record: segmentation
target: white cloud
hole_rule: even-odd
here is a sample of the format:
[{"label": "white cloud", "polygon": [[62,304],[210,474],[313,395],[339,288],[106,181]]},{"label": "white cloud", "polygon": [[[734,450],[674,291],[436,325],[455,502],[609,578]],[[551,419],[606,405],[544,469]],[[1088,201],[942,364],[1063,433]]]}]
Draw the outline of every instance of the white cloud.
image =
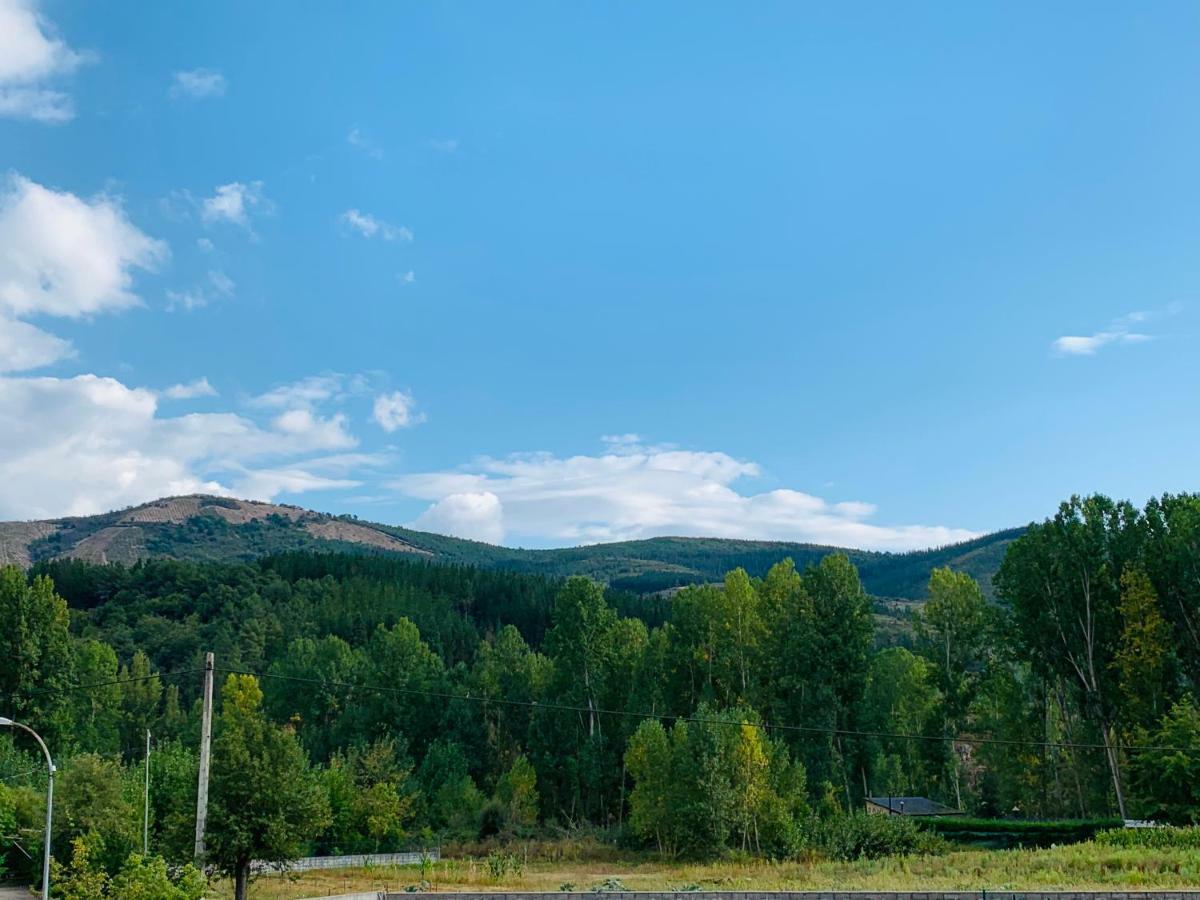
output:
[{"label": "white cloud", "polygon": [[397,276],[398,280],[403,284],[411,284],[415,282],[415,273],[412,269],[407,271]]},{"label": "white cloud", "polygon": [[869,521],[876,509],[862,502],[835,503],[797,490],[780,489],[754,494],[739,493],[732,484],[761,474],[758,465],[718,452],[699,452],[638,445],[624,435],[611,442],[619,446],[599,456],[559,457],[544,453],[514,455],[503,459],[485,458],[462,470],[417,473],[394,480],[389,485],[407,497],[431,501],[431,506],[414,522],[416,526],[455,534],[538,543],[588,543],[666,535],[689,535],[768,540],[791,540],[851,547],[898,550],[932,546],[968,539],[975,534],[965,529],[918,525],[881,525]]},{"label": "white cloud", "polygon": [[0,198],[0,309],[18,317],[33,314],[76,317],[132,306],[140,301],[132,290],[134,268],[152,269],[169,254],[165,243],[149,237],[130,223],[116,198],[101,195],[86,201],[71,193],[54,191],[18,175],[10,175]]},{"label": "white cloud", "polygon": [[366,379],[361,376],[347,376],[340,373],[328,373],[320,375],[306,377],[297,381],[283,384],[253,398],[250,402],[253,406],[278,409],[289,408],[310,409],[325,402],[340,401],[351,395],[363,393],[367,387]]},{"label": "white cloud", "polygon": [[419,529],[495,544],[501,543],[505,536],[503,508],[499,497],[494,493],[486,491],[451,494],[435,503],[420,515],[413,525]]},{"label": "white cloud", "polygon": [[338,218],[342,223],[358,231],[363,237],[370,238],[379,237],[386,241],[411,241],[413,237],[413,232],[405,226],[395,226],[357,209],[348,209]]},{"label": "white cloud", "polygon": [[74,355],[74,351],[70,343],[24,322],[0,316],[0,372],[20,371],[42,367]]},{"label": "white cloud", "polygon": [[271,205],[263,193],[263,181],[254,181],[248,183],[234,182],[216,187],[213,196],[203,199],[200,203],[200,213],[202,221],[207,224],[226,222],[234,224],[250,230],[252,215],[270,213]]},{"label": "white cloud", "polygon": [[346,416],[340,413],[328,418],[324,418],[314,414],[311,410],[301,408],[286,411],[275,418],[271,424],[278,432],[301,439],[310,447],[322,449],[342,449],[355,446],[357,441],[346,429]]},{"label": "white cloud", "polygon": [[1135,329],[1135,327],[1161,317],[1175,315],[1183,308],[1178,304],[1171,304],[1161,309],[1137,311],[1113,320],[1106,329],[1087,335],[1065,335],[1056,339],[1051,346],[1058,355],[1081,356],[1091,356],[1107,346],[1143,343],[1154,339],[1154,336]]},{"label": "white cloud", "polygon": [[425,415],[416,410],[416,402],[411,393],[404,391],[396,391],[391,393],[378,395],[374,401],[373,412],[374,420],[386,431],[390,433],[398,429],[410,427],[425,421]]},{"label": "white cloud", "polygon": [[270,500],[280,492],[355,486],[360,482],[347,475],[361,453],[334,457],[315,455],[354,442],[334,420],[288,421],[265,426],[233,413],[195,413],[179,416],[161,416],[155,392],[91,374],[70,378],[0,377],[0,485],[0,520],[96,513],[166,495],[200,491]]},{"label": "white cloud", "polygon": [[205,237],[197,238],[197,246],[203,253],[209,253],[213,251],[214,245],[212,241]]},{"label": "white cloud", "polygon": [[8,176],[0,190],[0,340],[12,349],[5,355],[0,370],[14,371],[48,364],[73,354],[69,343],[19,320],[38,315],[75,318],[126,308],[141,303],[133,288],[135,269],[151,270],[168,255],[167,245],[144,234],[127,219],[118,200],[102,194],[87,201],[71,193],[55,191],[16,174]]},{"label": "white cloud", "polygon": [[181,383],[170,386],[161,393],[167,399],[180,400],[217,396],[218,393],[205,376],[187,383]]},{"label": "white cloud", "polygon": [[443,139],[431,139],[428,143],[431,148],[440,152],[451,154],[456,153],[459,147],[459,140],[452,138],[447,138]]},{"label": "white cloud", "polygon": [[1102,331],[1091,335],[1083,336],[1061,336],[1054,341],[1054,349],[1061,354],[1068,355],[1093,355],[1099,350],[1111,344],[1128,344],[1145,342],[1151,339],[1149,335],[1133,332]]},{"label": "white cloud", "polygon": [[374,159],[382,159],[384,155],[383,149],[379,144],[363,134],[359,128],[356,127],[351,129],[347,136],[347,142],[352,146],[358,149],[368,156]]},{"label": "white cloud", "polygon": [[181,97],[204,98],[223,96],[226,90],[227,84],[225,77],[218,71],[202,68],[174,72],[170,95],[176,98]]},{"label": "white cloud", "polygon": [[53,28],[39,12],[34,0],[0,0],[0,116],[31,119],[47,123],[58,123],[70,120],[75,115],[70,96],[49,84],[71,73],[87,59],[86,55],[75,52],[63,41],[52,34]]}]

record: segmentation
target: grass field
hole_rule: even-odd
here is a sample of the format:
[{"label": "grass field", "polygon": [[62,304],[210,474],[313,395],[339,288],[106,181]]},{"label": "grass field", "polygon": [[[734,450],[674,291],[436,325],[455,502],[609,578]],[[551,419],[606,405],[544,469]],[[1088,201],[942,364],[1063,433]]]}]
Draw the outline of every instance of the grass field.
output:
[{"label": "grass field", "polygon": [[[617,852],[601,845],[569,848],[558,852],[540,846],[520,873],[493,878],[484,858],[449,858],[432,865],[425,877],[438,892],[523,890],[554,891],[569,883],[576,891],[589,891],[609,879],[617,879],[629,890],[816,890],[820,889],[869,890],[973,890],[1100,889],[1122,887],[1138,890],[1200,888],[1200,854],[1186,849],[1165,850],[1116,848],[1090,842],[1040,850],[960,850],[941,855],[839,863],[817,860],[773,863],[759,860],[729,860],[706,863],[666,861],[651,856]],[[305,873],[304,877],[264,876],[252,886],[250,895],[257,900],[293,900],[354,891],[401,890],[422,880],[419,867]],[[230,885],[218,885],[215,897],[232,897]]]}]

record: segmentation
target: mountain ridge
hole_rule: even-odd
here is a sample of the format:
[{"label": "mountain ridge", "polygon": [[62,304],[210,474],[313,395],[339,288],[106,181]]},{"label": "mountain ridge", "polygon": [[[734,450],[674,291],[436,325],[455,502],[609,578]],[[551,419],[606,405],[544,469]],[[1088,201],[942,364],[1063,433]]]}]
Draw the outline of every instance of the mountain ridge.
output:
[{"label": "mountain ridge", "polygon": [[197,494],[164,498],[98,515],[0,523],[0,563],[29,567],[42,560],[67,559],[128,564],[150,557],[223,562],[246,561],[279,552],[312,550],[401,554],[433,563],[469,565],[558,576],[585,575],[634,593],[651,593],[698,582],[719,580],[725,571],[740,566],[757,576],[786,556],[802,567],[832,552],[845,552],[858,567],[868,591],[877,596],[920,601],[931,569],[945,565],[971,573],[991,594],[991,579],[1007,547],[1024,529],[1008,529],[949,546],[901,553],[862,550],[796,542],[672,536],[552,549],[511,548],[304,509],[298,506]]}]

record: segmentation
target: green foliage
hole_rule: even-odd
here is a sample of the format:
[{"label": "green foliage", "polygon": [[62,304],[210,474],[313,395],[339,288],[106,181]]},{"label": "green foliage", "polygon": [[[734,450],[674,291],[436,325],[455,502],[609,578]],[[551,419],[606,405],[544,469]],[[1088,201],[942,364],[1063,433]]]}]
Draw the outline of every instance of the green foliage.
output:
[{"label": "green foliage", "polygon": [[69,623],[67,603],[55,593],[54,584],[48,577],[36,577],[29,582],[17,566],[0,566],[0,620],[4,625],[0,641],[0,697],[8,698],[5,715],[18,720],[38,723],[44,737],[53,739],[58,733],[70,734],[69,714],[63,696],[57,693],[40,693],[70,684],[74,678],[73,662],[68,630]]},{"label": "green foliage", "polygon": [[1200,824],[1200,709],[1190,696],[1174,704],[1155,729],[1140,731],[1138,741],[1152,748],[1138,752],[1133,758],[1134,780],[1140,801],[1145,805],[1151,817],[1175,824]]},{"label": "green foliage", "polygon": [[1148,828],[1113,828],[1101,831],[1096,834],[1094,840],[1104,846],[1133,849],[1182,850],[1200,851],[1200,827],[1167,827]]},{"label": "green foliage", "polygon": [[199,900],[205,896],[207,885],[202,874],[190,864],[172,872],[161,857],[144,857],[135,853],[130,855],[111,876],[94,856],[93,846],[99,839],[93,834],[74,838],[70,863],[65,867],[52,859],[52,895],[59,900]]},{"label": "green foliage", "polygon": [[945,842],[935,834],[922,828],[909,818],[895,815],[871,815],[857,813],[849,815],[830,817],[819,822],[812,836],[814,843],[828,858],[845,861],[879,858],[889,856],[923,855],[940,853],[946,850]]},{"label": "green foliage", "polygon": [[56,779],[54,827],[57,844],[69,844],[85,838],[89,858],[108,871],[114,871],[139,844],[141,819],[139,805],[140,795],[135,778],[116,761],[93,754],[83,754],[68,761]]},{"label": "green foliage", "polygon": [[329,801],[294,734],[267,721],[262,712],[262,692],[253,676],[230,675],[223,686],[222,709],[214,728],[213,758],[221,763],[212,769],[207,861],[235,879],[239,897],[244,897],[252,859],[282,864],[304,854],[307,845],[330,823]]},{"label": "green foliage", "polygon": [[494,851],[487,856],[485,863],[488,874],[493,880],[500,881],[510,877],[519,877],[525,872],[525,859],[516,853]]},{"label": "green foliage", "polygon": [[[215,732],[210,846],[221,867],[237,875],[249,858],[394,849],[434,840],[525,839],[562,829],[601,828],[672,855],[706,857],[728,853],[792,857],[841,811],[861,809],[863,794],[887,792],[933,797],[980,815],[1090,819],[1111,814],[1115,785],[1124,788],[1132,814],[1195,822],[1197,713],[1185,697],[1197,687],[1200,502],[1167,496],[1141,510],[1101,498],[1076,499],[1014,541],[997,583],[1004,604],[990,607],[987,588],[956,567],[971,553],[994,553],[997,541],[920,555],[829,553],[811,547],[665,539],[549,553],[432,541],[437,560],[461,551],[490,566],[535,569],[534,575],[379,556],[293,552],[241,564],[153,561],[127,568],[66,561],[40,564],[32,580],[8,569],[0,578],[0,610],[17,621],[8,669],[0,659],[0,678],[53,746],[61,769],[60,854],[78,837],[87,837],[91,859],[114,879],[140,839],[144,730],[152,730],[151,847],[173,864],[191,857],[199,678],[155,675],[197,668],[211,648],[221,668],[265,673],[262,685],[236,677],[225,685]],[[890,570],[912,577],[920,563],[929,596],[905,644],[878,649],[874,623],[881,604],[863,587]],[[35,843],[43,775],[28,738],[0,735],[0,776],[14,779],[10,805],[27,847]],[[669,565],[689,584],[668,598],[634,598],[582,578],[547,577],[593,571],[612,578]],[[214,515],[192,525],[199,547],[231,546],[244,537]],[[836,845],[874,847],[873,827],[842,822]],[[1008,831],[1014,841],[1054,839],[1052,830]],[[264,533],[292,526],[282,518],[254,525]],[[58,691],[71,682],[114,682],[86,690]],[[801,567],[778,556],[794,547]]]},{"label": "green foliage", "polygon": [[503,811],[504,821],[501,834],[509,837],[529,834],[538,822],[538,805],[537,778],[535,770],[526,757],[522,755],[517,757],[510,769],[501,776],[497,783],[496,798]]}]

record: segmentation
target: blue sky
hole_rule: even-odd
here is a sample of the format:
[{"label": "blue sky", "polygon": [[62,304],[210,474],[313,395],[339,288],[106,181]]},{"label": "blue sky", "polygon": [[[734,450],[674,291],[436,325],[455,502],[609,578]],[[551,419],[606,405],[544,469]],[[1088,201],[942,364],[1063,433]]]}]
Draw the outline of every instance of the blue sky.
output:
[{"label": "blue sky", "polygon": [[1195,488],[1200,370],[1195,363],[1200,137],[1200,10],[1193,4],[358,3],[155,4],[0,0],[0,442],[0,518],[88,513],[179,492],[210,489],[516,544],[551,545],[672,533],[811,540],[900,550],[1043,518],[1070,493],[1100,491],[1134,499]]}]

